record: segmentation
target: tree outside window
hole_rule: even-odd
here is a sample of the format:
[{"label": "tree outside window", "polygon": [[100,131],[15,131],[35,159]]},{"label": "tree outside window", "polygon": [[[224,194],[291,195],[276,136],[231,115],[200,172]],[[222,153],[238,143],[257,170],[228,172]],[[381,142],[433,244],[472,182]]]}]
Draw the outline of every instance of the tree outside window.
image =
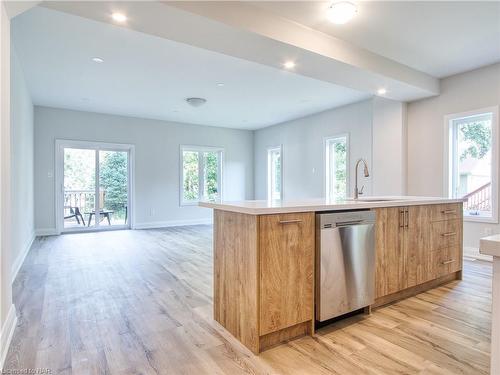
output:
[{"label": "tree outside window", "polygon": [[181,151],[182,161],[182,181],[181,204],[190,204],[195,203],[201,200],[216,200],[221,198],[221,184],[222,162],[222,150],[218,149],[205,148],[192,146],[183,146]]}]

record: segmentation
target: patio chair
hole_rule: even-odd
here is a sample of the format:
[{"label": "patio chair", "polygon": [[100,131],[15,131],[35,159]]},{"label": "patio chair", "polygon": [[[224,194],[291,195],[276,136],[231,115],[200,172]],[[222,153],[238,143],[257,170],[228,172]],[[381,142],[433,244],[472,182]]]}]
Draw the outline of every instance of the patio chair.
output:
[{"label": "patio chair", "polygon": [[63,208],[68,209],[69,209],[69,215],[65,216],[64,217],[65,221],[66,219],[75,218],[78,224],[80,224],[80,219],[82,222],[84,227],[86,225],[85,222],[84,218],[79,209],[79,207],[66,206]]}]

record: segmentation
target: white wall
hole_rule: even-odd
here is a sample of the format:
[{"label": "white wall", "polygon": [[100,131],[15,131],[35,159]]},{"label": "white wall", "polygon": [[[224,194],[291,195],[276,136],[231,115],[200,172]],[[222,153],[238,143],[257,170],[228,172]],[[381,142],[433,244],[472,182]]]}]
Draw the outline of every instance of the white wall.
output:
[{"label": "white wall", "polygon": [[[414,102],[408,104],[408,194],[413,195],[444,196],[444,157],[443,153],[444,141],[444,116],[450,114],[499,105],[500,101],[500,63],[447,78],[441,81],[441,95],[436,97]],[[478,248],[480,238],[491,233],[500,233],[500,225],[465,222],[464,227],[464,246]]]},{"label": "white wall", "polygon": [[12,238],[11,247],[12,271],[13,277],[21,265],[28,250],[34,238],[34,182],[33,177],[34,171],[33,167],[34,161],[33,124],[33,106],[22,69],[15,51],[11,50],[11,57],[11,174],[12,223]]},{"label": "white wall", "polygon": [[181,144],[224,147],[225,151],[223,195],[226,200],[253,199],[253,135],[251,131],[201,126],[152,120],[50,108],[35,106],[35,226],[38,233],[53,233],[56,226],[55,220],[54,153],[56,139],[96,141],[131,144],[135,144],[135,222],[137,227],[158,226],[201,221],[211,218],[211,210],[194,206],[179,206],[179,157]]},{"label": "white wall", "polygon": [[10,21],[5,8],[5,4],[2,0],[0,3],[0,182],[0,208],[1,212],[0,219],[0,320],[0,365],[4,365],[3,364],[16,323],[16,315],[14,306],[12,302],[11,271],[12,266],[10,250],[11,248],[11,187],[10,183],[11,179],[10,128],[11,130],[10,111]]},{"label": "white wall", "polygon": [[373,195],[406,195],[407,185],[406,171],[407,163],[406,103],[375,97],[373,101],[373,164],[372,168],[373,180]]},{"label": "white wall", "polygon": [[[351,196],[354,183],[354,175],[352,171],[356,159],[362,157],[366,159],[371,172],[372,150],[372,99],[356,103],[255,131],[254,136],[255,193],[255,199],[267,199],[267,148],[272,146],[283,145],[283,187],[284,199],[316,198],[325,196],[324,177],[324,150],[323,146],[324,138],[349,133],[350,165],[348,166],[350,173],[350,184],[349,191]],[[371,194],[371,180],[363,178],[360,173],[359,185],[365,185],[365,194]]]}]

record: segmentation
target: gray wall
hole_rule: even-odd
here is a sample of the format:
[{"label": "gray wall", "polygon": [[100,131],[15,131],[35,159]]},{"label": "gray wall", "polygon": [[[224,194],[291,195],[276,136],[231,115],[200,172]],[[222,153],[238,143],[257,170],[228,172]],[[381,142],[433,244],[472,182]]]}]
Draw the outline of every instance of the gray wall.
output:
[{"label": "gray wall", "polygon": [[56,227],[55,218],[54,156],[56,139],[78,140],[135,144],[135,222],[138,227],[194,222],[211,217],[211,210],[193,206],[179,206],[179,148],[181,144],[224,147],[225,151],[223,186],[225,200],[253,199],[253,135],[251,131],[229,129],[167,122],[42,107],[36,106],[35,111],[35,223],[38,233],[50,233]]},{"label": "gray wall", "polygon": [[14,274],[21,265],[34,237],[34,184],[33,175],[34,171],[33,138],[34,134],[33,123],[33,106],[22,69],[14,50],[11,54],[11,200],[12,216],[11,249],[12,270]]},{"label": "gray wall", "polygon": [[[500,105],[500,64],[495,64],[487,67],[443,79],[441,83],[441,94],[436,97],[410,103],[408,104],[408,194],[413,195],[444,196],[444,157],[443,153],[444,139],[444,115]],[[491,233],[500,233],[500,226],[496,224],[490,224],[465,222],[464,229],[464,245],[477,248],[480,238]]]},{"label": "gray wall", "polygon": [[[350,159],[349,172],[353,169],[355,160],[361,157],[365,158],[371,169],[372,151],[372,100],[370,99],[317,114],[255,131],[254,137],[255,199],[267,199],[267,148],[272,146],[283,145],[283,191],[285,199],[319,198],[324,196],[324,151],[323,146],[324,138],[334,136],[345,133],[349,133]],[[360,177],[360,186],[364,183],[366,195],[371,193],[371,180]],[[354,185],[354,176],[351,171],[349,192]]]}]

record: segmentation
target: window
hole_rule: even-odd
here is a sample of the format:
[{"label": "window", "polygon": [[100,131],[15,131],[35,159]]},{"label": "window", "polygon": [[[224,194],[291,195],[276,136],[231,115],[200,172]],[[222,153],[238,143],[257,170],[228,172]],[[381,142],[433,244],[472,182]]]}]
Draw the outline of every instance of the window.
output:
[{"label": "window", "polygon": [[325,139],[325,181],[326,185],[325,190],[327,199],[339,200],[347,198],[348,184],[348,134]]},{"label": "window", "polygon": [[218,148],[191,146],[181,146],[181,205],[186,205],[195,204],[201,200],[213,200],[222,199],[222,166],[223,150]]},{"label": "window", "polygon": [[267,181],[268,189],[268,199],[275,200],[279,200],[283,198],[282,189],[282,148],[280,145],[279,147],[268,148],[268,177]]},{"label": "window", "polygon": [[473,221],[497,221],[497,172],[498,168],[497,153],[497,109],[493,108],[449,116],[446,117],[447,145],[448,155],[447,160],[448,168],[448,196],[455,198],[465,198],[464,207],[464,218]]}]

